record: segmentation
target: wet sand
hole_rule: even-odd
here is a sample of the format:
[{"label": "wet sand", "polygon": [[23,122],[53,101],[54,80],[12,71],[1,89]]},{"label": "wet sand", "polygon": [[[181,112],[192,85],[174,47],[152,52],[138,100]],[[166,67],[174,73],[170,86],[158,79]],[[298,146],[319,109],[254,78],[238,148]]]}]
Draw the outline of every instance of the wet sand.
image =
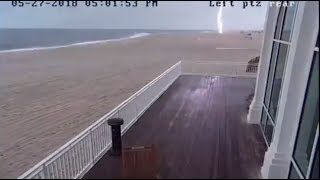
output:
[{"label": "wet sand", "polygon": [[[256,35],[253,40],[247,39],[239,33],[227,33],[222,35],[218,34],[182,34],[156,35],[125,41],[57,49],[0,54],[0,178],[16,178],[83,130],[102,116],[111,110],[150,81],[180,60],[199,61],[214,61],[247,62],[252,58],[259,55],[262,42],[262,34]],[[244,48],[249,49],[221,49],[220,48]]]}]

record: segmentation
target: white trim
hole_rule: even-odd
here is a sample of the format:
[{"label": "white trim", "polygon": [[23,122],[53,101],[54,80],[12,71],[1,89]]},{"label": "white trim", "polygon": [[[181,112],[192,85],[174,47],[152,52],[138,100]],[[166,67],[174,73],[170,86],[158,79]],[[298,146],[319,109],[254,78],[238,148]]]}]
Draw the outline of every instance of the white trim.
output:
[{"label": "white trim", "polygon": [[268,119],[270,119],[272,124],[274,127],[275,129],[275,123],[270,114],[268,111],[268,110],[265,105],[264,103],[263,105],[264,111],[266,112]]},{"label": "white trim", "polygon": [[279,179],[286,178],[287,176],[287,172],[289,169],[288,163],[289,165],[290,163],[290,157],[285,153],[281,153],[276,150],[273,145],[275,143],[271,143],[271,144],[269,147],[267,152],[265,153],[263,167],[262,165],[261,171],[262,177],[265,179]]},{"label": "white trim", "polygon": [[256,77],[256,75],[238,75],[222,74],[214,74],[198,73],[188,73],[184,72],[186,73],[182,73],[182,75],[186,75],[199,76],[203,76],[218,77],[228,77],[243,78],[251,78],[255,79]]},{"label": "white trim", "polygon": [[319,52],[319,48],[317,47],[315,47],[314,51]]},{"label": "white trim", "polygon": [[234,48],[227,48],[221,47],[217,47],[216,50],[256,50],[258,49],[248,48],[236,48],[238,47]]},{"label": "white trim", "polygon": [[264,136],[264,131],[265,131],[260,124],[260,128],[262,132],[264,140],[268,148],[269,146],[269,144],[267,140],[265,134]]},{"label": "white trim", "polygon": [[293,158],[291,158],[291,162],[293,166],[293,167],[300,177],[301,179],[305,179],[305,178],[300,170],[298,166]]},{"label": "white trim", "polygon": [[246,66],[249,64],[246,62],[241,62],[225,61],[202,61],[198,60],[196,61],[186,60],[182,60],[181,62],[182,66],[184,64],[192,63],[190,64],[195,64],[200,65],[198,64],[215,65],[225,65],[240,66]]},{"label": "white trim", "polygon": [[285,44],[290,46],[291,44],[291,42],[283,41],[284,40],[273,39],[274,42],[279,42],[277,43]]}]

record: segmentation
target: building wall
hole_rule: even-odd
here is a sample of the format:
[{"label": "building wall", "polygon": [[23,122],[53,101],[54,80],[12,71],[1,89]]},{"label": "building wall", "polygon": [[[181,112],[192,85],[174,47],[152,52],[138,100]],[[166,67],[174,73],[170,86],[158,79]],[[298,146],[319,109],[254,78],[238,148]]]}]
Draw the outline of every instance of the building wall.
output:
[{"label": "building wall", "polygon": [[[319,53],[316,44],[319,27],[319,2],[298,1],[293,7],[269,7],[265,27],[265,35],[259,68],[255,94],[248,116],[248,122],[260,125],[268,146],[268,150],[265,155],[264,164],[261,171],[264,178],[285,178],[289,177],[308,178],[312,176],[313,162],[318,151],[317,147],[318,139],[318,131],[313,130],[318,128],[318,122],[313,115],[318,113],[317,109],[319,102],[319,90],[315,90],[316,81],[312,80],[311,74],[317,74],[314,68],[317,61],[315,55]],[[297,152],[304,152],[298,155],[303,157],[297,157]],[[303,137],[299,131],[305,131]],[[313,91],[307,90],[312,85]],[[300,159],[306,159],[305,163]],[[312,79],[318,79],[318,76]],[[304,108],[307,104],[308,108]],[[314,98],[307,98],[310,96]]]}]

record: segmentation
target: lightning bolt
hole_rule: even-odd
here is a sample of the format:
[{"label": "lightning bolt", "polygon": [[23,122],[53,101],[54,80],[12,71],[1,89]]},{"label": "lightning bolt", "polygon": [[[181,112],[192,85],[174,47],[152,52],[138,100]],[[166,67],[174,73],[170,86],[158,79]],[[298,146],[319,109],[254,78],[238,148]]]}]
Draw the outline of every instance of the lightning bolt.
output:
[{"label": "lightning bolt", "polygon": [[220,7],[218,12],[217,19],[218,30],[221,35],[223,32],[223,24],[222,17],[223,7]]}]

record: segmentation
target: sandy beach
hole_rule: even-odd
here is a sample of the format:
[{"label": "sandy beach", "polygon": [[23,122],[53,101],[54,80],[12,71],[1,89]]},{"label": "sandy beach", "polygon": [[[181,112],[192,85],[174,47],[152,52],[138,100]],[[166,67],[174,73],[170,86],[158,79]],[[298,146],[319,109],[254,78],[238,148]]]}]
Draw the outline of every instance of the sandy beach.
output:
[{"label": "sandy beach", "polygon": [[[201,61],[247,62],[252,58],[259,56],[263,34],[256,34],[252,40],[239,33],[212,34],[206,33],[195,33],[191,34],[172,34],[152,35],[146,37],[102,44],[96,44],[56,49],[9,53],[0,53],[0,178],[16,178],[83,130],[163,72],[180,60]],[[240,48],[249,48],[247,49],[222,49],[225,48]]]}]

